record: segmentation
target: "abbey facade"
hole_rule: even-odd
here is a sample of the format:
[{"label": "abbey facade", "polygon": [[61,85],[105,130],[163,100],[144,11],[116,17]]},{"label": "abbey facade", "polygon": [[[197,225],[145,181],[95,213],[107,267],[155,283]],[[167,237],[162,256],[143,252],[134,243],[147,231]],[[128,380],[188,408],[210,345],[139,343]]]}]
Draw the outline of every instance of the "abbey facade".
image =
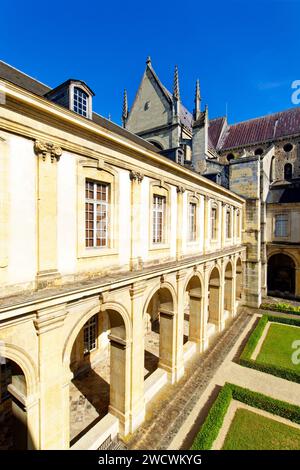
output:
[{"label": "abbey facade", "polygon": [[[159,109],[158,99],[136,100],[129,116],[125,106],[123,114],[126,130],[93,112],[93,91],[82,80],[69,80],[53,89],[0,61],[0,190],[1,212],[0,235],[0,449],[97,449],[108,437],[125,436],[137,429],[144,420],[147,406],[165,384],[178,382],[185,372],[185,365],[191,356],[206,350],[215,336],[236,316],[243,305],[258,306],[266,289],[267,255],[275,247],[262,232],[272,238],[269,220],[282,213],[276,194],[285,183],[275,187],[273,203],[268,202],[271,192],[269,181],[270,170],[273,166],[276,146],[265,148],[263,156],[242,156],[224,164],[225,157],[211,149],[197,155],[193,142],[206,146],[205,136],[209,129],[207,112],[200,111],[192,123],[195,138],[183,129],[179,96],[169,115],[171,121],[177,108],[176,127],[182,141],[175,142],[170,134],[168,147],[160,140],[137,135],[143,131],[133,128],[135,105],[138,112]],[[204,173],[216,173],[216,167],[224,184],[220,184]],[[274,253],[287,248],[281,239]],[[294,289],[299,293],[299,280],[297,276]],[[148,62],[146,76],[153,72]],[[182,150],[185,158],[177,160]],[[298,223],[296,216],[290,223]]]},{"label": "abbey facade", "polygon": [[162,84],[154,70],[150,59],[148,57],[144,74],[132,106],[129,111],[126,91],[124,97],[122,118],[124,127],[156,146],[161,154],[223,186],[242,196],[246,200],[245,229],[244,240],[248,247],[247,277],[252,279],[253,291],[248,293],[248,302],[252,298],[251,305],[258,304],[267,293],[291,298],[300,297],[300,126],[300,107],[295,107],[289,110],[230,125],[225,117],[210,119],[207,105],[202,111],[199,80],[196,84],[193,112],[188,111],[181,101],[178,70],[175,66],[173,89],[172,93]]}]

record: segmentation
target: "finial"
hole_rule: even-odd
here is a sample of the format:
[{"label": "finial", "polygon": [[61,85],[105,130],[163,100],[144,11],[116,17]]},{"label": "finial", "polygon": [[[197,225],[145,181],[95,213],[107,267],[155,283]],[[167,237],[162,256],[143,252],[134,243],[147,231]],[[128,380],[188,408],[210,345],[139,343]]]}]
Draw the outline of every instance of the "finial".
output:
[{"label": "finial", "polygon": [[178,69],[177,64],[175,67],[174,76],[173,91],[173,95],[176,100],[180,100],[179,82]]},{"label": "finial", "polygon": [[109,113],[108,116],[108,120],[111,121],[111,113]]},{"label": "finial", "polygon": [[123,102],[122,117],[123,126],[125,129],[127,119],[128,117],[128,107],[127,92],[125,88],[124,90]]},{"label": "finial", "polygon": [[201,103],[200,86],[199,79],[197,79],[196,84],[195,96],[194,101],[195,105],[194,112],[194,119],[196,120],[199,118],[201,110]]},{"label": "finial", "polygon": [[148,56],[146,62],[147,65],[150,66],[151,66],[151,58],[152,57]]}]

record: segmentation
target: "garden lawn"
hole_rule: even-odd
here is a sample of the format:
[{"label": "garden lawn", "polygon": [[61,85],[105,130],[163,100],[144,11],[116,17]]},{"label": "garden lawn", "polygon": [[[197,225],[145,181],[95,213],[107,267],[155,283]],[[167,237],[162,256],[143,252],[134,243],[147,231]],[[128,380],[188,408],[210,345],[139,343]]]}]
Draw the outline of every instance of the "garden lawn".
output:
[{"label": "garden lawn", "polygon": [[222,450],[300,450],[300,429],[294,428],[285,424],[244,409],[238,409],[236,412],[225,439]]},{"label": "garden lawn", "polygon": [[292,354],[296,351],[292,347],[293,342],[296,340],[300,340],[300,328],[281,324],[272,323],[269,329],[260,351],[256,359],[257,362],[265,364],[270,364],[276,366],[280,366],[292,370],[300,371],[300,365],[293,364],[292,359]]}]

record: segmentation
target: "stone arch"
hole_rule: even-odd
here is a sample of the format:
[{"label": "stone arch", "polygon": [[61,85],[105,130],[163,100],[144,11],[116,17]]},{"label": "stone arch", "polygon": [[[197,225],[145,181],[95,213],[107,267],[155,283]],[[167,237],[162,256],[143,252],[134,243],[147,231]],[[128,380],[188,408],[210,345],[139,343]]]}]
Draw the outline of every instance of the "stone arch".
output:
[{"label": "stone arch", "polygon": [[163,145],[159,141],[151,139],[150,141],[149,139],[149,143],[150,143],[156,147],[157,149],[161,151],[165,149],[164,148]]},{"label": "stone arch", "polygon": [[101,311],[101,312],[109,310],[118,312],[122,318],[124,322],[125,330],[125,334],[127,341],[131,341],[132,335],[132,330],[131,323],[129,315],[127,311],[124,307],[117,303],[113,302],[106,302],[102,304],[95,306],[90,309],[76,322],[68,336],[64,344],[62,360],[64,365],[68,367],[70,360],[71,353],[74,342],[78,334],[88,320]]},{"label": "stone arch", "polygon": [[[66,386],[71,399],[75,393],[78,398],[83,396],[87,403],[92,402],[98,417],[93,421],[96,423],[106,417],[107,413],[115,415],[119,420],[120,434],[128,433],[129,422],[128,409],[130,405],[130,382],[128,378],[130,374],[130,366],[132,331],[131,323],[127,310],[121,304],[112,301],[96,305],[86,311],[74,325],[65,343],[63,354],[63,362],[68,382]],[[88,336],[92,335],[94,344],[85,354],[82,346],[80,350],[81,357],[88,355],[88,364],[84,363],[84,374],[75,376],[71,388],[67,386],[73,378],[70,372],[71,355],[73,347],[77,341],[83,341],[85,331]],[[81,429],[70,427],[70,440],[72,445],[92,424],[85,421]],[[102,331],[102,320],[104,313],[109,320],[109,329],[105,331],[107,341],[103,350],[99,345],[100,336],[98,336]],[[71,424],[75,422],[76,417],[70,408],[69,416]],[[90,332],[91,326],[87,323],[95,314],[97,316]],[[95,366],[91,358],[96,352],[98,360]],[[85,381],[88,376],[88,388]]]},{"label": "stone arch", "polygon": [[38,449],[39,445],[39,441],[38,437],[39,433],[38,425],[39,421],[38,380],[38,374],[36,365],[30,355],[20,347],[13,344],[0,341],[0,357],[7,359],[6,366],[10,372],[10,379],[7,385],[8,394],[7,398],[11,397],[3,410],[0,401],[1,411],[10,431],[11,441],[14,449],[22,450],[29,449]]},{"label": "stone arch", "polygon": [[175,369],[175,350],[176,344],[175,340],[176,328],[176,315],[177,307],[176,292],[172,284],[166,281],[155,285],[147,296],[143,309],[145,330],[145,367],[148,372],[146,378],[154,372],[158,367],[167,371],[172,375]]},{"label": "stone arch", "polygon": [[0,341],[0,356],[11,360],[17,364],[23,371],[26,383],[26,396],[29,397],[36,396],[38,389],[38,375],[37,368],[33,360],[29,354],[24,350],[18,346],[8,343]]},{"label": "stone arch", "polygon": [[294,258],[288,253],[276,252],[269,256],[268,260],[267,279],[268,293],[274,295],[286,297],[295,295],[295,270],[297,265]]}]

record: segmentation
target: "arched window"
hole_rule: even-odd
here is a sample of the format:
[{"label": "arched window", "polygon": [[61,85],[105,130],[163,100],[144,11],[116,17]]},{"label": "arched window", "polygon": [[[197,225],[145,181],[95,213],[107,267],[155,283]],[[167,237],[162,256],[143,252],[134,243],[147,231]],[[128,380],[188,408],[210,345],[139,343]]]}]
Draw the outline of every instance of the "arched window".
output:
[{"label": "arched window", "polygon": [[150,141],[148,142],[155,146],[158,150],[162,151],[163,150],[163,146],[159,143],[155,141]]},{"label": "arched window", "polygon": [[87,93],[86,93],[80,88],[75,86],[74,90],[73,101],[73,110],[77,113],[85,117],[88,117],[88,102],[89,98]]},{"label": "arched window", "polygon": [[272,157],[270,168],[270,178],[269,176],[270,182],[271,182],[275,181],[276,177],[275,176],[275,157]]},{"label": "arched window", "polygon": [[284,178],[286,181],[290,181],[292,179],[293,175],[293,167],[291,163],[286,163],[284,167]]}]

